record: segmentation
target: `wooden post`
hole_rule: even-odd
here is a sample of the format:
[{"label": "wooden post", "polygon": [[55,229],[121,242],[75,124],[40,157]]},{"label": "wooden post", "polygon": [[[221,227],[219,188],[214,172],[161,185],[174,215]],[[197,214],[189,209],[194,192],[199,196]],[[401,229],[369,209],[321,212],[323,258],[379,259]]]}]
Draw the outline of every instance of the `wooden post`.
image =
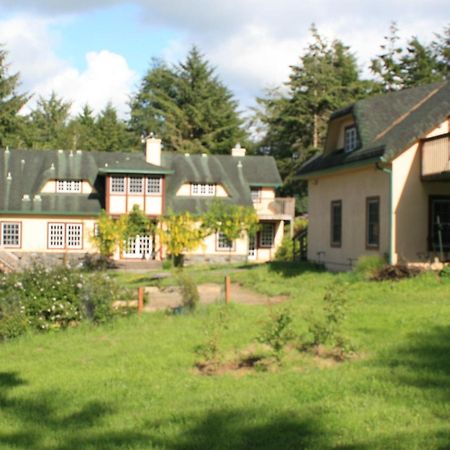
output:
[{"label": "wooden post", "polygon": [[144,287],[139,287],[138,290],[138,314],[140,314],[143,312],[144,304]]},{"label": "wooden post", "polygon": [[231,285],[230,276],[226,275],[228,276],[225,276],[225,303],[230,303],[231,291]]}]

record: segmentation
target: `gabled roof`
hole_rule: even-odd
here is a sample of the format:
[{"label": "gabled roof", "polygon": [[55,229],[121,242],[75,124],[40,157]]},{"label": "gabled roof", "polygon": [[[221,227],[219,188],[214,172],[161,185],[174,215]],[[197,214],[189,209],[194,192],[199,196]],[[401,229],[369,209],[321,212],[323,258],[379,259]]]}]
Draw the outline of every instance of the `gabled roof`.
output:
[{"label": "gabled roof", "polygon": [[[190,182],[222,184],[230,196],[224,201],[241,205],[251,205],[250,186],[255,185],[280,186],[281,180],[274,159],[267,156],[256,156],[234,157],[230,155],[185,155],[173,152],[162,152],[162,167],[146,163],[143,153],[70,151],[52,150],[0,150],[0,213],[87,215],[97,215],[104,206],[104,174],[114,173],[131,174],[160,174],[166,176],[166,207],[176,212],[187,211],[200,214],[208,209],[210,199],[203,197],[177,197],[176,193],[183,183]],[[81,179],[89,181],[97,192],[90,194],[40,193],[42,188],[49,179]]]},{"label": "gabled roof", "polygon": [[364,165],[383,157],[388,160],[393,159],[445,119],[450,113],[450,81],[445,81],[416,87],[386,94],[369,97],[332,114],[330,122],[345,115],[353,115],[358,131],[361,146],[353,152],[346,153],[342,150],[318,155],[307,161],[300,169],[299,175],[306,177],[318,172],[334,170],[357,164]]}]

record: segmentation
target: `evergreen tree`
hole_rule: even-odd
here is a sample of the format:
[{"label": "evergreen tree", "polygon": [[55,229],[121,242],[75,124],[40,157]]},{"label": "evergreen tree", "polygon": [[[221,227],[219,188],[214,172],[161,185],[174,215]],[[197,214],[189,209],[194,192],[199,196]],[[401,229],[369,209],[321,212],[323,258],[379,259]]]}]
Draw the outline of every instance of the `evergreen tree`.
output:
[{"label": "evergreen tree", "polygon": [[9,66],[6,61],[7,53],[0,45],[0,147],[4,147],[8,146],[17,147],[22,145],[21,134],[23,130],[23,119],[18,114],[21,108],[25,105],[29,98],[27,94],[17,94],[16,90],[19,84],[19,73],[9,75]]},{"label": "evergreen tree", "polygon": [[88,104],[85,104],[81,112],[75,118],[71,120],[68,126],[68,133],[70,137],[71,148],[74,150],[78,149],[87,150],[97,150],[99,147],[97,140],[96,126],[93,111]]},{"label": "evergreen tree", "polygon": [[49,98],[39,97],[36,107],[27,118],[29,127],[26,138],[30,147],[37,149],[66,149],[71,148],[69,141],[69,136],[67,130],[67,125],[71,103],[65,101],[57,96],[55,92],[52,92]]},{"label": "evergreen tree", "polygon": [[401,58],[401,71],[402,87],[410,87],[422,84],[431,83],[442,79],[442,75],[440,72],[438,62],[433,52],[431,47],[427,47],[421,44],[417,37],[412,37],[408,43],[405,54]]},{"label": "evergreen tree", "polygon": [[434,52],[437,61],[439,72],[444,76],[450,76],[450,24],[444,28],[443,34],[436,34],[436,40],[432,42],[432,48]]},{"label": "evergreen tree", "polygon": [[355,58],[348,48],[341,41],[326,42],[319,34],[316,28],[312,26],[312,41],[301,56],[298,64],[291,67],[291,74],[287,83],[288,93],[283,95],[280,90],[271,90],[265,98],[258,98],[259,107],[255,119],[262,125],[263,137],[260,143],[260,152],[272,154],[276,159],[284,182],[281,192],[287,195],[304,195],[305,184],[299,181],[296,175],[299,166],[307,158],[324,145],[327,123],[331,112],[371,93],[377,87],[372,83],[360,80]]},{"label": "evergreen tree", "polygon": [[97,150],[110,151],[126,151],[130,149],[130,137],[127,132],[127,128],[124,122],[118,118],[116,109],[112,105],[111,103],[108,103],[98,116],[95,123],[96,131],[96,140]]},{"label": "evergreen tree", "polygon": [[378,78],[382,86],[384,91],[388,92],[398,90],[403,87],[402,68],[401,56],[404,50],[399,45],[400,38],[398,34],[398,28],[395,22],[392,22],[389,29],[390,34],[384,37],[385,43],[380,46],[382,51],[383,52],[371,60],[371,70]]},{"label": "evergreen tree", "polygon": [[242,122],[237,111],[237,103],[233,98],[232,94],[221,82],[215,74],[215,71],[194,46],[188,54],[185,61],[173,67],[169,67],[160,61],[156,61],[143,79],[139,90],[131,102],[131,124],[135,132],[154,132],[162,138],[167,149],[184,152],[227,153],[239,141],[245,140],[246,135],[242,128]]}]

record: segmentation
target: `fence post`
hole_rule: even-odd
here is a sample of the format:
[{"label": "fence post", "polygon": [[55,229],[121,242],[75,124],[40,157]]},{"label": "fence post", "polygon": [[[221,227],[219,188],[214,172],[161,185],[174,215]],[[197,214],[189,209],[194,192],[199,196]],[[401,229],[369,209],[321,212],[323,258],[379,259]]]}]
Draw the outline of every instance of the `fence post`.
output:
[{"label": "fence post", "polygon": [[227,305],[230,301],[231,293],[231,285],[230,276],[226,275],[228,276],[225,276],[225,303],[227,303]]},{"label": "fence post", "polygon": [[138,290],[138,314],[140,314],[143,312],[144,302],[144,287],[139,287]]}]

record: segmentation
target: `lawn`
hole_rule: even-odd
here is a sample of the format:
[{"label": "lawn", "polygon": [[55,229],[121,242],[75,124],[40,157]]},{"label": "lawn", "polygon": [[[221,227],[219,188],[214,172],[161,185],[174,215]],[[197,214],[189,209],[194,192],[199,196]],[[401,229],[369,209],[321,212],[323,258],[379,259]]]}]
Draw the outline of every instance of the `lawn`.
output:
[{"label": "lawn", "polygon": [[[326,289],[336,280],[347,282],[350,301],[345,333],[357,349],[357,358],[326,367],[294,350],[290,351],[282,367],[268,372],[203,376],[194,371],[195,347],[205,341],[205,332],[223,311],[223,306],[202,307],[192,315],[171,316],[159,313],[121,318],[106,326],[96,327],[85,325],[62,332],[28,336],[0,345],[0,449],[171,449],[175,450],[250,449],[441,449],[450,448],[450,282],[429,273],[412,280],[380,283],[361,281],[351,274],[336,275],[317,271],[307,266],[273,264],[255,268],[232,268],[232,279],[269,295],[289,294],[290,299],[280,307],[288,307],[295,318],[294,326],[300,334],[305,328],[305,317],[321,304]],[[229,355],[246,348],[253,343],[269,313],[269,307],[230,304],[226,308],[227,326],[220,339],[221,350]],[[215,270],[190,269],[192,277],[199,281],[222,278],[224,268]],[[117,278],[129,286],[141,284],[143,275],[121,275]]]}]

